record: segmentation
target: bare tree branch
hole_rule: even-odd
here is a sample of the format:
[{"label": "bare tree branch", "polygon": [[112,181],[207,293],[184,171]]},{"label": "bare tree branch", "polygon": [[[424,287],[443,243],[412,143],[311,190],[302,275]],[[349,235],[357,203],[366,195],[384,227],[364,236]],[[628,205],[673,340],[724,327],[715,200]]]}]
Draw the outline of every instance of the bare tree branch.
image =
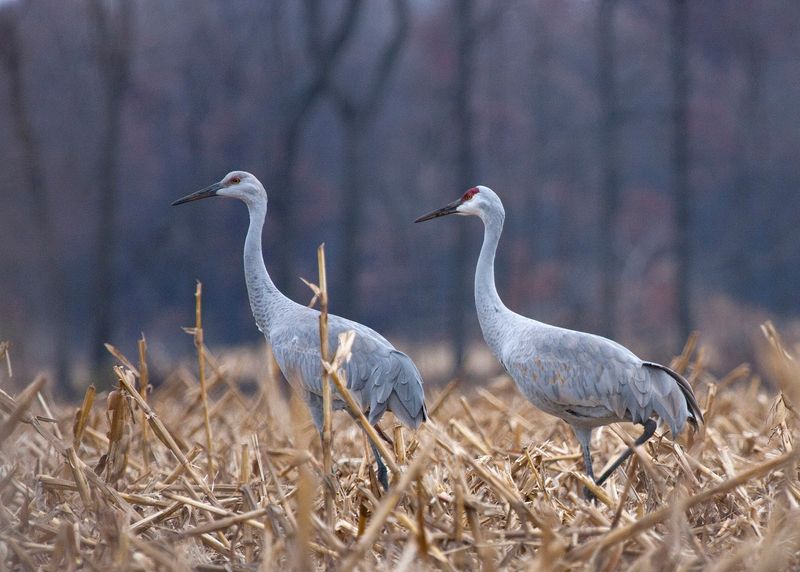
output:
[{"label": "bare tree branch", "polygon": [[299,91],[295,99],[296,103],[289,124],[294,125],[301,122],[312,105],[323,93],[335,66],[357,22],[363,0],[349,0],[339,25],[327,42],[323,39],[324,34],[321,21],[321,0],[305,0],[305,5],[307,32],[307,46],[314,70],[312,78]]},{"label": "bare tree branch", "polygon": [[344,314],[358,317],[359,306],[358,278],[360,274],[361,249],[358,240],[361,231],[364,207],[361,179],[361,163],[362,141],[367,132],[369,125],[373,120],[388,88],[390,79],[408,36],[410,18],[407,0],[392,0],[394,26],[378,57],[364,96],[360,101],[355,93],[348,93],[333,80],[329,84],[329,91],[336,106],[345,131],[342,191],[343,195],[343,260],[341,266],[341,285],[338,290],[343,294],[342,305]]},{"label": "bare tree branch", "polygon": [[392,0],[392,5],[394,17],[394,29],[389,39],[385,44],[377,60],[372,79],[368,84],[367,93],[360,102],[356,101],[356,95],[347,93],[339,86],[335,82],[331,82],[330,91],[333,98],[343,116],[357,115],[362,122],[371,120],[387,89],[392,72],[407,39],[410,26],[410,15],[407,0]]},{"label": "bare tree branch", "polygon": [[93,298],[94,318],[90,349],[95,369],[107,358],[104,345],[110,339],[113,321],[114,277],[114,260],[116,252],[116,217],[118,188],[117,179],[119,168],[119,147],[124,97],[130,81],[130,57],[133,29],[133,3],[125,0],[91,0],[88,5],[90,15],[93,25],[97,62],[104,94],[103,105],[101,144],[97,167],[98,195],[97,233],[95,239],[95,264],[93,282]]},{"label": "bare tree branch", "polygon": [[313,70],[311,78],[302,84],[287,102],[284,114],[285,120],[280,139],[281,155],[276,179],[283,192],[276,201],[282,213],[282,234],[287,247],[278,253],[278,279],[290,293],[298,293],[299,281],[294,279],[294,246],[296,242],[296,201],[294,185],[294,171],[299,151],[299,144],[303,123],[314,104],[324,93],[330,77],[355,27],[363,0],[349,0],[336,27],[327,40],[323,39],[322,20],[322,0],[305,0],[306,44]]},{"label": "bare tree branch", "polygon": [[598,81],[597,87],[601,108],[600,126],[598,144],[602,172],[601,205],[602,205],[599,226],[601,251],[599,261],[601,265],[602,282],[601,291],[602,333],[613,338],[616,328],[616,318],[617,284],[619,272],[619,261],[616,250],[616,226],[619,207],[620,163],[620,148],[619,135],[621,118],[619,108],[616,75],[615,40],[615,31],[614,20],[618,0],[601,0],[597,14],[597,49]]}]

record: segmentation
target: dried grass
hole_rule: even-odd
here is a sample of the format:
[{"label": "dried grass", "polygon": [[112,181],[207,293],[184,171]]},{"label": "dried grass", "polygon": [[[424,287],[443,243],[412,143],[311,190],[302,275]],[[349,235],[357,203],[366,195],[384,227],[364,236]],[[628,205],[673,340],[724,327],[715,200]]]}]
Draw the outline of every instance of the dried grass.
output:
[{"label": "dried grass", "polygon": [[[216,361],[200,339],[198,347],[212,368],[207,384],[208,426],[200,382],[184,370],[147,392],[146,350],[141,344],[137,368],[115,349],[122,365],[114,370],[120,387],[95,399],[92,387],[80,406],[46,403],[42,397],[42,377],[14,398],[0,391],[0,566],[9,569],[199,569],[464,570],[788,569],[800,567],[800,486],[798,468],[796,403],[800,402],[800,369],[770,324],[763,326],[770,344],[764,356],[779,390],[770,391],[745,368],[738,368],[720,381],[704,369],[703,354],[692,345],[673,364],[688,373],[706,413],[707,425],[700,433],[673,443],[660,432],[599,490],[594,504],[582,500],[583,472],[577,446],[568,426],[531,408],[506,377],[489,380],[479,390],[453,383],[439,391],[427,387],[432,421],[414,435],[397,428],[389,417],[382,422],[393,430],[395,451],[383,448],[393,469],[391,489],[385,494],[376,486],[361,427],[344,414],[333,417],[333,430],[335,523],[328,523],[320,440],[301,405],[286,402],[275,378],[263,375],[256,392],[248,396],[235,373],[243,370],[235,360]],[[596,465],[614,458],[636,430],[623,425],[599,431],[593,446]],[[206,457],[206,435],[213,435],[213,451]],[[340,383],[334,366],[328,370],[335,385]],[[211,459],[212,479],[204,474]]]}]

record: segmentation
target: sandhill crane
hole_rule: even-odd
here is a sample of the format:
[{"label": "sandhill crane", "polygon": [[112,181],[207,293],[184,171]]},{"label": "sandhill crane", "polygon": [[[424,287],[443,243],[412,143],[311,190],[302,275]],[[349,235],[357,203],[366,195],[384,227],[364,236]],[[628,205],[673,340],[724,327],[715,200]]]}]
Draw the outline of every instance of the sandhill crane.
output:
[{"label": "sandhill crane", "polygon": [[[244,202],[248,209],[250,221],[244,248],[244,269],[249,300],[256,324],[271,346],[280,369],[293,388],[304,397],[316,427],[321,433],[323,417],[320,345],[318,324],[319,312],[291,300],[281,293],[270,278],[263,260],[261,238],[267,211],[268,198],[264,187],[254,175],[241,171],[232,171],[219,182],[176,201],[174,205],[216,196],[235,198]],[[421,376],[411,358],[396,349],[382,336],[366,326],[331,314],[328,325],[330,347],[335,349],[339,333],[355,331],[351,360],[345,365],[347,386],[366,414],[370,423],[384,436],[376,424],[388,409],[406,426],[415,430],[427,417]],[[372,447],[378,469],[377,475],[384,489],[388,489],[387,470],[374,443]],[[346,409],[345,403],[338,393],[333,393],[332,409]]]},{"label": "sandhill crane", "polygon": [[[656,428],[655,415],[667,423],[674,437],[681,433],[687,420],[696,425],[703,422],[703,417],[690,385],[681,375],[665,366],[642,360],[620,344],[599,336],[552,326],[522,316],[508,309],[501,300],[495,287],[494,260],[505,217],[504,207],[496,193],[483,185],[469,189],[460,199],[415,220],[420,222],[451,214],[478,216],[484,222],[484,238],[475,274],[475,301],[479,321],[485,341],[528,400],[541,410],[564,420],[571,426],[581,446],[586,473],[594,481],[590,447],[591,433],[594,428],[616,422],[629,421],[642,425],[645,429],[634,445],[641,445],[652,436]],[[629,447],[595,482],[599,485],[633,453]]]}]

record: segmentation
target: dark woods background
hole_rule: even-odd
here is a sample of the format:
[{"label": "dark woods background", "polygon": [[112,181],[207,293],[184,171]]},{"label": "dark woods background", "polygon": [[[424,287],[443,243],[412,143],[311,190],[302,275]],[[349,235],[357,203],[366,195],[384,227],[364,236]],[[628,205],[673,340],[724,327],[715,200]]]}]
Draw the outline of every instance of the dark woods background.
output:
[{"label": "dark woods background", "polygon": [[83,386],[104,360],[103,341],[111,341],[133,356],[134,341],[144,330],[155,358],[165,363],[193,348],[179,326],[192,324],[194,279],[204,281],[207,341],[214,346],[258,343],[242,277],[241,252],[248,219],[243,205],[219,199],[171,209],[170,201],[218,180],[231,169],[251,170],[265,183],[271,200],[264,241],[268,267],[280,286],[298,301],[311,294],[297,277],[316,279],[315,247],[326,241],[333,311],[365,322],[402,342],[446,342],[457,363],[478,333],[470,284],[482,232],[478,220],[449,219],[416,226],[410,221],[479,183],[493,187],[506,203],[507,220],[498,263],[498,285],[509,307],[548,322],[610,335],[655,359],[669,359],[692,328],[699,328],[718,363],[748,358],[758,320],[770,316],[796,318],[800,288],[800,161],[800,3],[779,1],[485,0],[170,0],[0,0],[0,339],[10,339],[18,372],[52,368],[60,382]]}]

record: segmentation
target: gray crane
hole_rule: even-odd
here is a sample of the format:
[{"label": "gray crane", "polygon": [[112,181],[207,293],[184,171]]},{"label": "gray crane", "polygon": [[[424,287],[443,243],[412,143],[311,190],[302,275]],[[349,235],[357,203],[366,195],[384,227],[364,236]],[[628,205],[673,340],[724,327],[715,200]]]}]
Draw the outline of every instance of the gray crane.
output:
[{"label": "gray crane", "polygon": [[690,384],[678,373],[665,366],[642,360],[620,344],[600,336],[553,326],[527,318],[508,309],[501,300],[495,287],[494,260],[505,217],[504,206],[496,193],[483,185],[469,189],[460,199],[415,220],[420,222],[451,214],[478,216],[484,222],[484,237],[475,275],[475,300],[478,317],[485,341],[528,400],[541,410],[564,420],[571,426],[581,446],[586,472],[599,486],[632,454],[630,447],[595,481],[590,450],[591,433],[594,428],[616,422],[629,421],[643,426],[643,433],[634,443],[640,446],[652,436],[657,427],[654,415],[667,423],[673,436],[679,435],[688,420],[696,426],[704,420]]},{"label": "gray crane", "polygon": [[[171,203],[177,205],[214,196],[235,198],[244,202],[248,209],[250,221],[244,248],[244,269],[250,304],[256,324],[271,346],[280,369],[293,388],[304,397],[315,425],[321,433],[323,420],[321,364],[318,311],[295,302],[283,295],[271,280],[263,260],[261,238],[267,211],[268,198],[264,187],[254,175],[241,171],[234,171],[227,174],[221,181]],[[388,441],[377,424],[386,410],[390,411],[407,427],[415,429],[427,418],[422,379],[413,361],[378,333],[364,325],[330,314],[328,326],[330,347],[335,349],[339,333],[355,331],[351,358],[345,367],[347,387],[380,435]],[[378,469],[377,475],[384,489],[388,489],[387,470],[376,446],[371,444]],[[337,392],[333,392],[332,409],[346,409],[346,404]]]}]

